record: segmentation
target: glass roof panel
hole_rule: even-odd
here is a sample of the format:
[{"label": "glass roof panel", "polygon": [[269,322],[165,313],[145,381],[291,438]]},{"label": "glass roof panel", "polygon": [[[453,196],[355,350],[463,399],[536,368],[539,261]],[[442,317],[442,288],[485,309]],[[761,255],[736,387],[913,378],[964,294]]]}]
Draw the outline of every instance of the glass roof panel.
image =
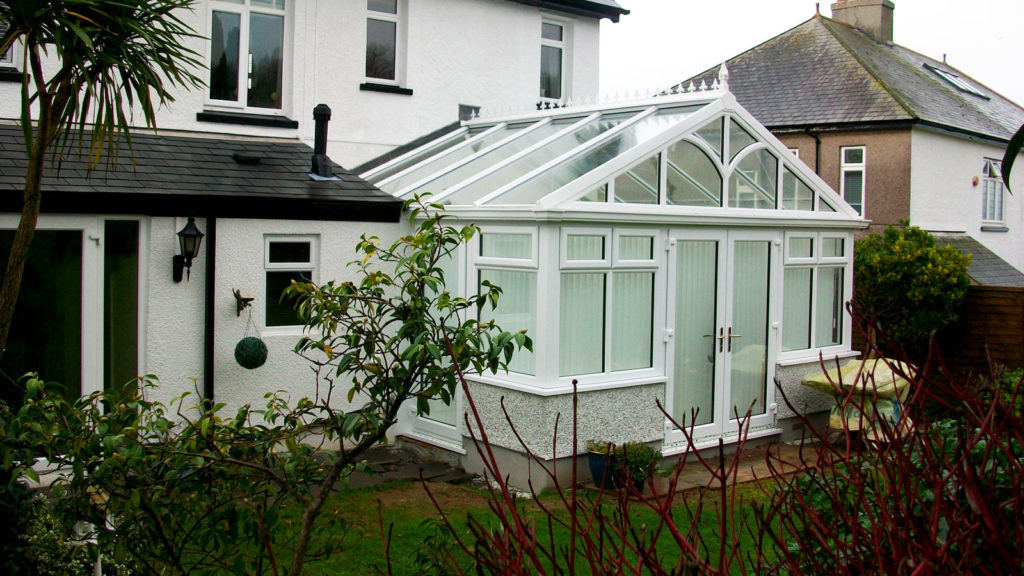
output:
[{"label": "glass roof panel", "polygon": [[420,148],[406,158],[387,168],[369,177],[364,177],[369,183],[376,184],[432,156],[436,155],[464,142],[484,130],[482,129],[473,129],[475,130],[465,131],[460,135],[449,138],[433,146],[427,145]]},{"label": "glass roof panel", "polygon": [[712,147],[718,155],[716,159],[721,160],[722,154],[723,129],[724,117],[719,117],[697,130],[695,133]]},{"label": "glass roof panel", "polygon": [[776,195],[778,160],[766,149],[759,149],[752,152],[744,157],[732,174],[729,183],[729,206],[740,208],[774,209],[776,205]]},{"label": "glass roof panel", "polygon": [[781,208],[787,210],[813,210],[814,202],[814,193],[812,189],[792,173],[788,167],[785,167],[783,173],[783,187]]},{"label": "glass roof panel", "polygon": [[670,205],[697,206],[722,206],[722,176],[716,168],[715,163],[702,149],[690,142],[684,140],[672,145],[668,150],[666,182],[667,188],[666,203]]},{"label": "glass roof panel", "polygon": [[457,163],[498,142],[512,134],[531,125],[531,123],[521,123],[523,124],[508,125],[473,139],[464,146],[454,150],[443,156],[432,159],[391,181],[377,186],[388,192],[395,193],[433,174]]},{"label": "glass roof panel", "polygon": [[404,194],[408,196],[420,190],[428,191],[436,196],[445,190],[462,182],[477,174],[482,172],[539,142],[553,135],[567,126],[580,120],[578,116],[577,118],[563,119],[551,122],[525,133],[511,141],[491,150],[467,163],[441,176],[419,186],[414,190]]},{"label": "glass roof panel", "polygon": [[736,158],[737,154],[751,144],[755,143],[756,139],[747,132],[744,128],[734,121],[732,119],[729,124],[730,161]]},{"label": "glass roof panel", "polygon": [[627,127],[623,131],[592,149],[583,152],[554,166],[492,200],[496,204],[531,204],[583,175],[628,151],[646,142],[655,136],[676,125],[700,107],[681,107],[665,109],[646,117]]},{"label": "glass roof panel", "polygon": [[607,184],[603,184],[581,197],[579,201],[584,202],[607,202]]},{"label": "glass roof panel", "polygon": [[603,116],[556,138],[543,147],[536,149],[515,161],[476,181],[444,200],[449,203],[455,205],[470,204],[561,155],[613,128],[636,113]]},{"label": "glass roof panel", "polygon": [[836,212],[836,209],[827,201],[823,197],[819,196],[819,200],[818,204],[817,211],[828,212]]},{"label": "glass roof panel", "polygon": [[627,170],[615,179],[614,188],[615,201],[625,203],[658,204],[659,173],[660,155],[655,155]]}]

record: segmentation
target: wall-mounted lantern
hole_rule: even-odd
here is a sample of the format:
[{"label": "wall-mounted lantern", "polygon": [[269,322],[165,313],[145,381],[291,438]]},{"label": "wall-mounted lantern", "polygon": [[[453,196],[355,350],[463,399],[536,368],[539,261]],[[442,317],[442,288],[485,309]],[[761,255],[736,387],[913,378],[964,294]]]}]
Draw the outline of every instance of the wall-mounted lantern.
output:
[{"label": "wall-mounted lantern", "polygon": [[176,282],[182,282],[183,274],[187,268],[187,278],[190,279],[190,271],[192,262],[198,255],[202,239],[204,235],[198,228],[193,217],[189,217],[187,223],[177,234],[179,242],[180,254],[173,256],[173,280]]}]

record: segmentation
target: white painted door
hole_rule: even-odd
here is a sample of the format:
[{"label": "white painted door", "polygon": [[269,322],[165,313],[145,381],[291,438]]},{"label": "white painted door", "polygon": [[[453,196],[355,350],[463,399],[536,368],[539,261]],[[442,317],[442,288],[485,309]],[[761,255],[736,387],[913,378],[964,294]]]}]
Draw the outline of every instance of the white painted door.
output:
[{"label": "white painted door", "polygon": [[[750,429],[772,427],[774,349],[770,336],[772,277],[777,260],[777,233],[765,231],[678,231],[670,233],[669,268],[669,324],[673,337],[669,339],[667,407],[674,420],[688,430],[692,425],[694,443],[698,445],[737,433],[740,419],[750,410]],[[686,437],[677,426],[668,426],[666,445],[685,444]]]}]

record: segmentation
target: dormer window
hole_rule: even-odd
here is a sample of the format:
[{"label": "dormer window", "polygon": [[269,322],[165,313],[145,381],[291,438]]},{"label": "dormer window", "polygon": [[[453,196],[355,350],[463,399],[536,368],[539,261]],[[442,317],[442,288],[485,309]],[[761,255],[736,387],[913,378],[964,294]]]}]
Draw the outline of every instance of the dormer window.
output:
[{"label": "dormer window", "polygon": [[961,92],[968,93],[979,97],[988,100],[988,96],[953,72],[924,63],[924,67],[932,72]]}]

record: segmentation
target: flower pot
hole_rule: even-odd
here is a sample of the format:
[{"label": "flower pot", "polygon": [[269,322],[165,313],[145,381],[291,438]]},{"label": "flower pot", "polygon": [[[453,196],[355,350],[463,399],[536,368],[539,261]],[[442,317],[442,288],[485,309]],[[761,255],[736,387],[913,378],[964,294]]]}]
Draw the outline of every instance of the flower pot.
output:
[{"label": "flower pot", "polygon": [[590,452],[588,455],[588,463],[595,486],[608,490],[614,490],[618,488],[618,480],[619,472],[615,456],[602,453]]}]

